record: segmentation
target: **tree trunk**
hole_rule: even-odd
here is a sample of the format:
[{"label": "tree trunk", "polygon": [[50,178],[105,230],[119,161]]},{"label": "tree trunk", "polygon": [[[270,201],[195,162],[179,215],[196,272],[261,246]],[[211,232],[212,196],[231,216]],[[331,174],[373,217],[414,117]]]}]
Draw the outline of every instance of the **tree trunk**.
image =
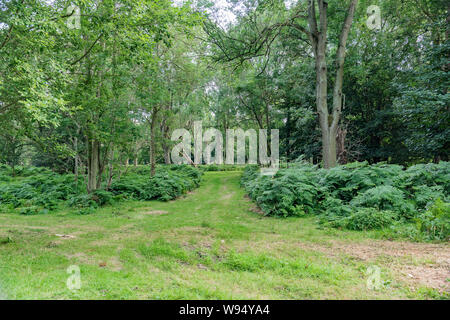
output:
[{"label": "tree trunk", "polygon": [[170,156],[170,146],[168,142],[170,140],[169,133],[169,128],[164,119],[161,126],[162,136],[163,134],[162,141],[162,147],[163,151],[164,159],[165,164],[167,165],[171,163]]},{"label": "tree trunk", "polygon": [[114,166],[115,150],[116,149],[112,148],[111,153],[111,157],[109,158],[108,169],[108,177],[106,190],[110,190],[109,189],[112,183],[114,175]]},{"label": "tree trunk", "polygon": [[78,138],[76,137],[75,136],[73,140],[75,152],[74,163],[74,168],[75,182],[78,182],[79,172],[79,159],[78,148]]},{"label": "tree trunk", "polygon": [[344,164],[348,163],[348,152],[346,148],[345,144],[347,133],[347,129],[338,128],[337,139],[337,151],[338,161],[340,164]]},{"label": "tree trunk", "polygon": [[98,177],[99,175],[100,142],[95,139],[90,139],[88,143],[88,178],[87,189],[88,193],[92,193],[94,191],[98,189],[99,181]]},{"label": "tree trunk", "polygon": [[[308,19],[310,30],[309,36],[311,41],[316,62],[316,103],[322,135],[322,146],[323,166],[328,169],[336,166],[337,155],[336,142],[339,123],[342,111],[342,94],[344,66],[346,51],[346,44],[353,19],[355,10],[358,0],[352,0],[348,9],[347,16],[343,25],[340,37],[336,59],[336,75],[333,93],[333,115],[329,114],[327,102],[328,95],[327,80],[327,65],[326,61],[327,45],[327,2],[322,0],[310,0],[308,11]],[[319,19],[320,31],[317,23],[315,2],[317,1],[319,10]]]},{"label": "tree trunk", "polygon": [[170,149],[168,145],[166,143],[163,148],[164,150],[164,160],[166,165],[167,165],[171,164],[170,155]]},{"label": "tree trunk", "polygon": [[155,135],[156,123],[158,111],[159,110],[155,109],[152,115],[150,126],[150,140],[151,138],[150,145],[150,155],[151,175],[152,178],[155,174],[156,170],[156,143],[155,139],[156,133]]}]

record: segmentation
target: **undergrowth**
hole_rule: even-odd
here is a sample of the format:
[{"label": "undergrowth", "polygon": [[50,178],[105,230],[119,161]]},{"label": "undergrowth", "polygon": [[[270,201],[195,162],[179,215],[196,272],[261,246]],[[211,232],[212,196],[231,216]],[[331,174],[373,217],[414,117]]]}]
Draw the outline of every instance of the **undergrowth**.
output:
[{"label": "undergrowth", "polygon": [[[114,179],[109,187],[104,183],[100,189],[88,194],[86,190],[85,180],[83,176],[76,177],[72,174],[59,174],[45,168],[25,167],[16,168],[15,173],[7,166],[0,166],[0,210],[14,210],[25,215],[45,214],[64,206],[72,208],[81,214],[93,213],[98,207],[112,204],[117,201],[132,200],[157,200],[168,201],[176,198],[199,186],[202,174],[201,170],[186,165],[178,166],[172,166],[158,167],[154,177],[150,177],[150,167],[131,167],[119,178]],[[102,181],[107,181],[106,176]]]},{"label": "undergrowth", "polygon": [[286,169],[281,169],[272,177],[260,174],[258,166],[247,166],[240,182],[250,196],[260,207],[266,215],[283,217],[309,215],[318,215],[321,225],[352,230],[364,230],[381,229],[388,230],[390,235],[394,234],[411,238],[415,240],[449,240],[450,218],[449,193],[450,187],[450,163],[444,162],[437,164],[419,164],[406,169],[401,166],[382,163],[371,165],[365,163],[354,163],[326,170],[307,163],[297,163]]}]

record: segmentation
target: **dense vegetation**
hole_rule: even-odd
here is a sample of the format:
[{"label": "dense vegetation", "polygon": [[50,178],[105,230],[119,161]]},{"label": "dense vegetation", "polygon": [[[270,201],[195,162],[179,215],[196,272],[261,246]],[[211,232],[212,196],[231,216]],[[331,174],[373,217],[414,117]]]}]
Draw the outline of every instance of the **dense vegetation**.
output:
[{"label": "dense vegetation", "polygon": [[175,166],[158,167],[154,176],[150,177],[150,167],[131,167],[118,179],[98,190],[89,194],[84,180],[77,179],[73,174],[59,174],[45,168],[21,167],[15,169],[14,176],[11,168],[4,166],[0,166],[0,210],[15,210],[26,215],[47,213],[65,207],[76,208],[78,213],[83,214],[92,213],[95,208],[115,202],[126,200],[159,200],[166,201],[174,199],[197,187],[200,182],[202,171],[188,166]]},{"label": "dense vegetation", "polygon": [[398,165],[381,164],[371,165],[364,163],[354,163],[327,170],[305,163],[294,164],[291,168],[280,170],[273,178],[261,175],[257,166],[250,166],[245,169],[241,182],[250,196],[259,205],[266,215],[287,217],[292,216],[319,215],[321,223],[329,226],[354,230],[367,230],[391,227],[391,232],[410,237],[415,240],[423,239],[432,240],[449,240],[450,234],[450,163],[444,161],[439,164],[416,165],[406,169]]},{"label": "dense vegetation", "polygon": [[[0,0],[0,298],[196,299],[224,298],[228,299],[449,298],[448,264],[450,232],[450,8],[448,0],[5,0]],[[243,132],[245,138],[234,143],[233,158],[219,152],[220,143],[227,144],[229,132]],[[74,290],[68,286],[67,266],[80,266],[82,287]],[[282,167],[275,175],[259,174],[268,157]],[[370,288],[368,266],[380,266],[379,288]],[[279,135],[279,151],[271,141]],[[196,133],[198,122],[202,122],[202,134]]]},{"label": "dense vegetation", "polygon": [[[355,161],[386,162],[407,165],[418,163],[448,161],[449,137],[449,9],[445,0],[384,1],[378,0],[331,0],[299,1],[257,0],[234,1],[220,11],[214,1],[103,1],[91,0],[75,2],[80,12],[67,9],[72,1],[13,0],[0,2],[0,127],[0,163],[16,166],[46,166],[56,171],[87,175],[89,192],[100,188],[106,169],[127,163],[150,164],[154,175],[156,164],[171,163],[171,133],[179,127],[192,131],[194,121],[203,120],[203,127],[215,127],[225,135],[226,129],[280,129],[280,154],[286,162],[304,156],[317,164],[330,165],[323,158],[323,150],[336,147],[337,161],[342,164]],[[370,5],[380,6],[380,28],[369,28],[367,23],[373,17],[367,12]],[[315,26],[314,21],[322,23],[320,17],[329,19],[326,26]],[[328,69],[328,74],[316,69],[319,62]],[[325,41],[327,50],[314,50]],[[348,15],[350,28],[343,28]],[[320,90],[321,102],[315,101]],[[314,41],[322,35],[321,44]],[[79,19],[78,28],[72,25]],[[342,42],[342,34],[349,38]]]},{"label": "dense vegetation", "polygon": [[[218,9],[214,1],[128,0],[86,0],[77,2],[77,9],[68,9],[73,1],[11,0],[0,3],[0,165],[0,203],[2,207],[30,214],[51,212],[64,203],[82,213],[92,212],[93,208],[124,199],[153,200],[171,200],[198,186],[201,172],[195,168],[171,166],[172,133],[181,127],[192,133],[195,121],[202,120],[204,128],[213,126],[225,136],[228,129],[280,129],[280,161],[287,163],[306,158],[315,165],[291,165],[272,178],[258,176],[256,168],[246,169],[242,183],[267,215],[284,216],[319,214],[324,225],[356,230],[402,226],[415,239],[448,239],[448,174],[450,123],[449,31],[450,9],[446,0],[399,1],[395,0],[315,0],[305,1],[253,0],[231,1],[227,9]],[[380,8],[380,25],[374,29],[367,22],[373,17],[369,9],[372,4]],[[242,166],[227,166],[217,163],[200,169],[210,171],[242,170]],[[192,156],[184,155],[186,164],[192,162]]]}]

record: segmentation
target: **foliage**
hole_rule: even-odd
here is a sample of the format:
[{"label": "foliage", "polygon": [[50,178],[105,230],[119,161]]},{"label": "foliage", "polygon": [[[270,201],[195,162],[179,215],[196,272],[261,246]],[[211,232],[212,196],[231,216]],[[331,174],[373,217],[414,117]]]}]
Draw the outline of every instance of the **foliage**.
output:
[{"label": "foliage", "polygon": [[120,180],[111,184],[110,191],[115,195],[121,195],[140,200],[161,200],[166,201],[174,199],[189,191],[199,186],[201,178],[201,171],[192,167],[185,165],[179,166],[170,166],[158,168],[155,176],[149,178],[150,174],[150,168],[146,167],[142,167],[138,168]]},{"label": "foliage", "polygon": [[419,216],[416,220],[418,231],[422,234],[425,239],[430,240],[439,240],[446,241],[450,240],[450,203],[445,203],[439,199],[431,206],[431,208],[424,213]]},{"label": "foliage", "polygon": [[18,168],[15,179],[11,176],[12,172],[9,167],[3,166],[0,170],[0,174],[9,178],[6,182],[0,183],[0,205],[10,206],[12,208],[18,208],[22,214],[30,214],[45,213],[56,210],[65,202],[68,207],[75,208],[84,214],[93,212],[92,209],[111,204],[115,201],[122,201],[128,199],[149,200],[156,199],[165,201],[174,199],[199,186],[202,171],[189,166],[171,166],[158,168],[157,174],[150,178],[150,167],[139,167],[132,169],[120,179],[113,182],[107,191],[105,184],[102,189],[96,190],[89,194],[86,191],[85,183],[81,178],[76,180],[73,174],[58,174],[43,168]]},{"label": "foliage", "polygon": [[391,211],[381,211],[375,208],[358,208],[348,216],[340,219],[336,219],[325,222],[333,227],[342,228],[350,230],[364,231],[367,230],[381,229],[390,225],[397,219],[397,215]]},{"label": "foliage", "polygon": [[[260,175],[258,166],[247,166],[240,181],[250,197],[259,205],[266,215],[287,217],[308,214],[320,215],[320,220],[323,224],[353,230],[367,230],[384,228],[397,223],[406,224],[416,221],[421,221],[420,234],[437,234],[426,238],[442,239],[448,236],[448,217],[445,213],[448,207],[448,191],[450,163],[442,162],[438,164],[416,165],[405,170],[399,165],[354,163],[326,170],[304,163],[294,164],[293,168],[281,169],[272,177]],[[437,200],[433,209],[426,210]]]},{"label": "foliage", "polygon": [[362,193],[358,194],[350,203],[353,207],[360,207],[375,208],[378,210],[391,210],[396,212],[407,218],[412,218],[414,210],[414,206],[406,201],[404,193],[400,190],[394,187],[386,185],[382,185],[368,190]]}]

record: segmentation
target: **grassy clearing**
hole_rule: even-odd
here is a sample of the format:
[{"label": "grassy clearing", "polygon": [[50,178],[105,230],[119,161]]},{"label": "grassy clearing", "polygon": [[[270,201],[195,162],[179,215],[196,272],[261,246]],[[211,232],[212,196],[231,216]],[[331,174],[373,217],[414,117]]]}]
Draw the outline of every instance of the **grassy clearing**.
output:
[{"label": "grassy clearing", "polygon": [[[262,218],[239,186],[240,172],[207,172],[199,189],[176,201],[164,202],[127,202],[100,209],[93,214],[84,216],[68,211],[45,215],[25,216],[14,213],[0,213],[0,289],[11,299],[263,299],[349,299],[448,298],[448,278],[448,245],[415,244],[374,240],[381,234],[376,232],[355,232],[319,228],[314,218]],[[72,292],[66,286],[67,268],[71,265],[78,265],[81,270],[82,289]],[[367,290],[368,269],[373,264],[381,268],[381,287],[377,290]],[[419,277],[427,272],[434,272],[429,276],[440,281],[430,282]]]}]

